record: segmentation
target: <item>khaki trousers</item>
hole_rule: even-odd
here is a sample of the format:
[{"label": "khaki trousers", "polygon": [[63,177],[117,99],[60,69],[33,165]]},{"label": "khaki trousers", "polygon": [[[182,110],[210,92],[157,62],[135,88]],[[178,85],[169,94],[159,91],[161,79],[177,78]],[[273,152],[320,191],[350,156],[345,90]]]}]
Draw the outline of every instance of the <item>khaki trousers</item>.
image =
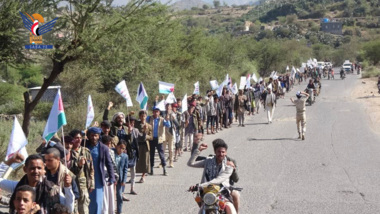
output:
[{"label": "khaki trousers", "polygon": [[297,114],[296,118],[297,128],[299,134],[303,134],[306,133],[306,116],[305,114],[299,115]]},{"label": "khaki trousers", "polygon": [[172,164],[173,158],[173,153],[174,139],[173,135],[169,134],[166,134],[166,139],[163,143],[163,150],[165,151],[168,145],[169,158],[170,164]]},{"label": "khaki trousers", "polygon": [[86,183],[86,178],[79,178],[79,188],[80,196],[78,200],[78,210],[80,214],[89,214],[89,210],[90,200],[88,191]]}]

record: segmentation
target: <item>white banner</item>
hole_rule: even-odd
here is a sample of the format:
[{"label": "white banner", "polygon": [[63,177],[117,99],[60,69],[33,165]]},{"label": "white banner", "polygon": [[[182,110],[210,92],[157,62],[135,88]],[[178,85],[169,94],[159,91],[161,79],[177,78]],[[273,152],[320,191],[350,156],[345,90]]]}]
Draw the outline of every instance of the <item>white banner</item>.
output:
[{"label": "white banner", "polygon": [[256,83],[258,83],[258,80],[255,73],[253,73],[252,78],[252,80]]},{"label": "white banner", "polygon": [[95,115],[94,114],[94,110],[92,101],[91,96],[90,94],[88,97],[87,113],[86,124],[86,128],[85,126],[86,130],[91,124],[93,120]]},{"label": "white banner", "polygon": [[247,81],[247,80],[245,76],[242,76],[240,82],[239,89],[244,89],[245,85],[246,87]]},{"label": "white banner", "polygon": [[170,93],[166,99],[165,104],[169,104],[176,103],[176,96],[175,98],[174,93]]},{"label": "white banner", "polygon": [[125,100],[126,98],[126,103],[128,107],[134,106],[133,105],[127,86],[125,80],[121,81],[115,88],[115,89]]},{"label": "white banner", "polygon": [[199,95],[200,93],[199,85],[199,81],[195,83],[194,86],[194,90],[193,94],[195,94]]},{"label": "white banner", "polygon": [[212,90],[215,90],[219,88],[219,86],[217,80],[214,80],[210,81],[210,83]]},{"label": "white banner", "polygon": [[187,95],[186,93],[184,97],[183,96],[182,105],[182,112],[180,113],[183,113],[188,110]]},{"label": "white banner", "polygon": [[233,94],[237,94],[238,92],[237,83],[235,83],[232,88],[232,92]]}]

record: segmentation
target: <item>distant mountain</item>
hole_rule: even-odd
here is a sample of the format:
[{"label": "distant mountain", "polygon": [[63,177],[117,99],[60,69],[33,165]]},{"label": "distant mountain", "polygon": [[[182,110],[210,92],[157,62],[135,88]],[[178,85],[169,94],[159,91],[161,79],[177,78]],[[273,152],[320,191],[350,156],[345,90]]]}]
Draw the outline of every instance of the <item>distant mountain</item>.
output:
[{"label": "distant mountain", "polygon": [[[196,5],[200,3],[198,2],[202,2],[204,3],[200,6],[197,7],[199,7],[203,6],[203,4],[213,5],[213,1],[215,0],[179,0],[154,0],[156,1],[165,4],[173,5],[179,2],[180,5]],[[250,5],[255,4],[260,0],[219,0],[222,6],[225,4],[223,3],[225,3],[230,6],[233,5]],[[124,5],[129,1],[123,0],[114,0],[113,3],[114,6],[119,6]]]},{"label": "distant mountain", "polygon": [[[248,5],[253,1],[251,0],[219,0],[222,6],[223,4],[224,6],[224,2],[225,3],[230,6],[233,5]],[[213,0],[205,0],[205,2],[209,3],[209,4],[213,5]]]},{"label": "distant mountain", "polygon": [[[258,1],[259,0],[219,0],[222,6],[225,3],[230,6],[233,5],[243,5],[252,4]],[[175,4],[177,2],[191,2],[194,0],[159,0],[160,2],[165,4],[167,3],[171,4]],[[206,4],[213,5],[213,1],[215,0],[203,0]]]},{"label": "distant mountain", "polygon": [[202,8],[203,5],[207,4],[209,4],[201,0],[180,0],[178,1],[177,1],[170,6],[176,10],[188,10],[194,7],[201,8]]}]

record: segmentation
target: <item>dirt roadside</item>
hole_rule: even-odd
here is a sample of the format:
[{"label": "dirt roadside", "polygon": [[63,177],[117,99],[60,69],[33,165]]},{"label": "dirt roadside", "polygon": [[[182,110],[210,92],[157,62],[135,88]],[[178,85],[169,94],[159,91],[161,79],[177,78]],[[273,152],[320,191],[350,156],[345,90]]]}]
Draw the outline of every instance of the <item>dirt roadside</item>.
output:
[{"label": "dirt roadside", "polygon": [[365,110],[370,120],[371,129],[378,134],[380,134],[380,94],[378,93],[377,84],[377,77],[372,78],[360,79],[360,83],[357,84],[351,95],[353,99],[364,104]]}]

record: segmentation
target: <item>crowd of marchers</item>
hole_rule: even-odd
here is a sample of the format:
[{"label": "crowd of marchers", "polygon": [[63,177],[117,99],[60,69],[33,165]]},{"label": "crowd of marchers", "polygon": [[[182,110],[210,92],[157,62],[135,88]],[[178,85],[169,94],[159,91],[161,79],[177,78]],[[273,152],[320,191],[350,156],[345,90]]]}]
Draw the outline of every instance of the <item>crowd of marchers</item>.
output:
[{"label": "crowd of marchers", "polygon": [[[131,112],[114,112],[112,118],[108,118],[113,106],[111,101],[104,111],[102,122],[84,131],[77,129],[71,130],[69,134],[60,138],[56,135],[48,142],[43,142],[34,155],[30,155],[24,160],[21,154],[17,154],[8,160],[7,164],[25,161],[23,168],[25,175],[18,181],[13,181],[0,178],[0,188],[13,194],[8,198],[3,195],[1,202],[9,205],[9,213],[52,213],[62,214],[67,213],[94,214],[123,213],[123,202],[130,200],[123,195],[127,188],[130,194],[137,195],[136,183],[144,183],[148,176],[154,179],[155,169],[161,168],[163,175],[168,176],[168,168],[172,168],[184,152],[193,152],[187,165],[195,167],[212,167],[210,171],[206,170],[202,181],[208,183],[215,181],[232,184],[238,181],[236,161],[223,155],[219,157],[217,153],[218,148],[228,149],[224,140],[219,139],[213,143],[215,154],[215,167],[206,162],[198,163],[194,160],[204,148],[208,147],[202,143],[203,135],[213,135],[230,128],[233,122],[238,122],[238,127],[245,127],[245,116],[253,116],[260,113],[260,108],[267,112],[268,124],[272,123],[277,101],[287,92],[291,90],[295,82],[301,83],[307,76],[306,70],[304,75],[298,72],[295,77],[288,75],[271,77],[268,81],[262,81],[233,93],[229,84],[224,87],[220,96],[213,90],[206,91],[205,96],[193,95],[188,97],[186,111],[181,110],[185,107],[179,98],[173,103],[165,105],[165,110],[159,108],[156,104],[160,102],[158,95],[148,110],[141,110],[137,113]],[[228,180],[220,180],[219,171],[212,172],[224,162],[226,169],[233,168],[226,174]],[[232,192],[237,213],[240,201],[238,193]],[[154,167],[156,150],[160,161],[159,167]],[[303,132],[304,125],[300,119],[301,126],[298,132]],[[304,109],[304,102],[296,108]],[[297,93],[297,97],[301,97],[304,93]],[[164,154],[167,149],[169,154]],[[162,95],[161,99],[166,100]],[[137,174],[142,176],[137,178]]]}]

